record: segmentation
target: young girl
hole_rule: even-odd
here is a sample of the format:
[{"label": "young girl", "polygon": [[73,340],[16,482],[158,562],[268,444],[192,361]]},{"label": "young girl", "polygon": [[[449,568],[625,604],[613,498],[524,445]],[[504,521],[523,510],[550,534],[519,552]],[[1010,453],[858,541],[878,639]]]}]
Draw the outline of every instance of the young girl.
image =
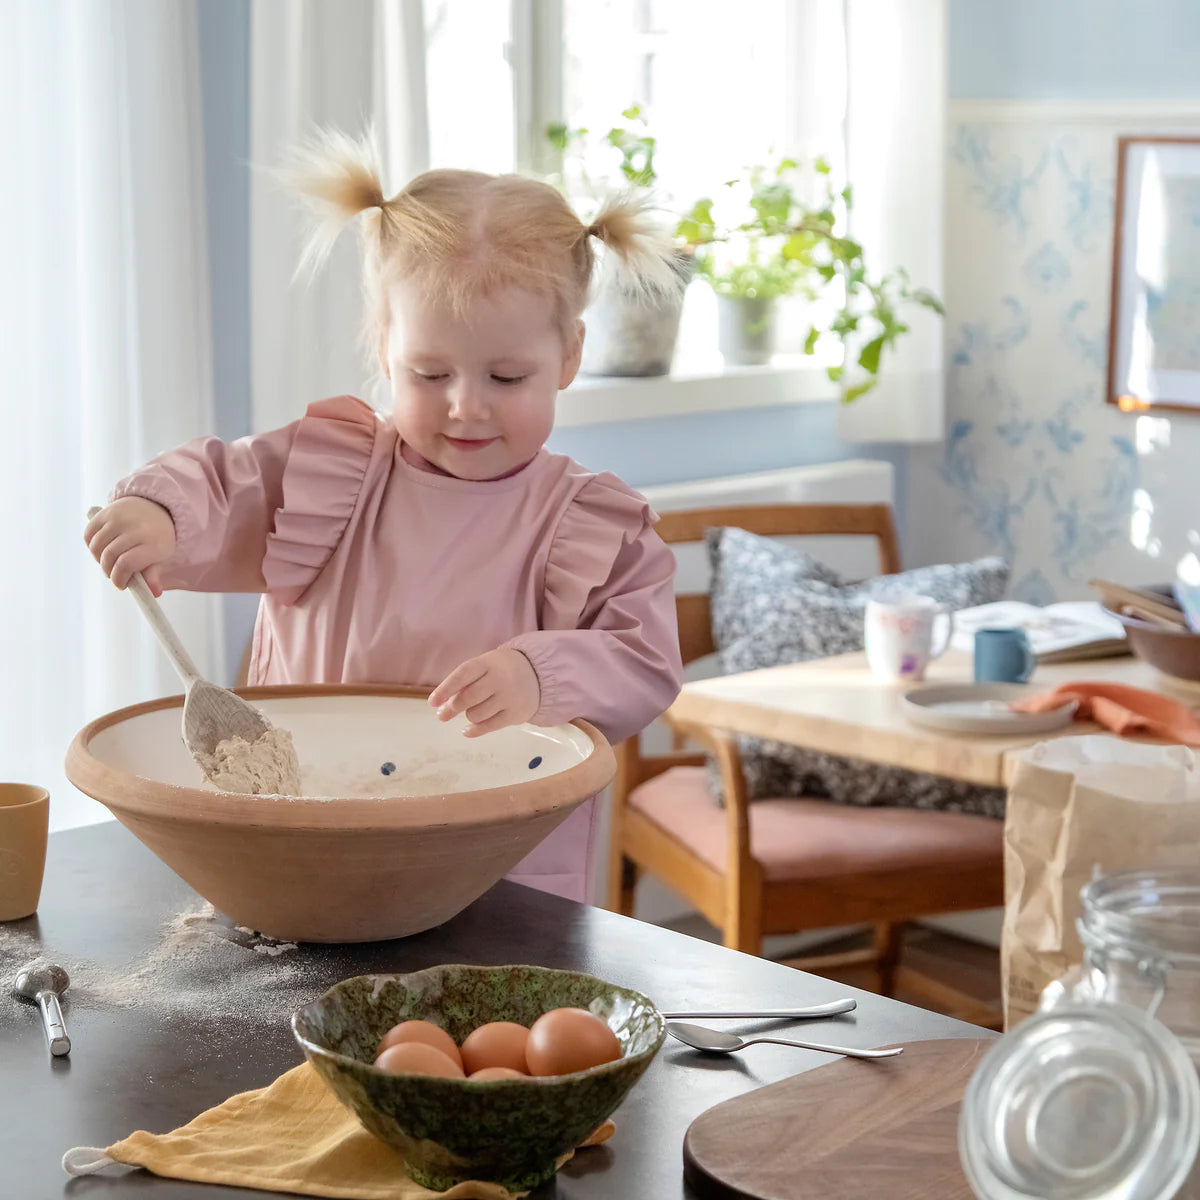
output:
[{"label": "young girl", "polygon": [[[253,636],[250,684],[374,682],[433,686],[430,701],[443,721],[465,713],[470,738],[521,722],[550,725],[581,717],[595,723],[614,744],[638,732],[670,705],[681,683],[670,552],[653,531],[654,515],[644,500],[613,475],[592,473],[543,447],[552,427],[556,393],[571,383],[579,366],[584,329],[580,320],[593,270],[592,237],[617,255],[629,276],[650,287],[670,280],[670,264],[636,203],[612,202],[586,227],[552,187],[524,178],[455,170],[429,171],[386,200],[367,146],[330,136],[307,157],[298,188],[326,213],[309,250],[319,260],[346,221],[362,212],[369,340],[390,383],[394,408],[386,420],[361,400],[346,395],[312,404],[303,418],[281,429],[233,441],[205,438],[164,454],[117,484],[111,503],[88,524],[84,540],[119,589],[140,569],[152,589],[264,592]],[[592,802],[576,811],[517,868],[512,878],[578,900],[589,900],[596,813]]]}]

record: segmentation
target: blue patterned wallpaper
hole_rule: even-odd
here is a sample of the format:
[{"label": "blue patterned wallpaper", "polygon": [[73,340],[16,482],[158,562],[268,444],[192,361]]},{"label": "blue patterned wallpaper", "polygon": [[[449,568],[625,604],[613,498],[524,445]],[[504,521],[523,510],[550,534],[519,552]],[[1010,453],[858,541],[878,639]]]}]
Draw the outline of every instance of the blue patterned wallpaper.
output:
[{"label": "blue patterned wallpaper", "polygon": [[[912,451],[907,556],[918,563],[998,552],[1013,562],[1013,596],[1035,603],[1088,596],[1087,580],[1100,574],[1139,583],[1171,578],[1199,523],[1194,477],[1200,465],[1200,416],[1128,416],[1104,404],[1116,136],[1129,131],[1104,120],[1041,120],[1000,115],[989,121],[952,121],[947,170],[947,439],[940,448]],[[1153,131],[1176,132],[1176,121]]]}]

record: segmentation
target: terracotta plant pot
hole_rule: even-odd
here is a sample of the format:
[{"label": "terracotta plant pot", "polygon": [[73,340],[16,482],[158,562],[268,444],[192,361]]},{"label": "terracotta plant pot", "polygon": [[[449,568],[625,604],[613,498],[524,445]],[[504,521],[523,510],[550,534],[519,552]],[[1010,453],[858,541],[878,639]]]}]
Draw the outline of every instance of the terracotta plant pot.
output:
[{"label": "terracotta plant pot", "polygon": [[[397,687],[327,686],[240,688],[274,724],[292,731],[307,790],[358,792],[329,798],[270,797],[217,792],[203,779],[180,738],[182,697],[165,698],[113,712],[84,727],[70,747],[65,772],[75,786],[97,800],[214,907],[239,924],[286,941],[347,942],[390,939],[430,929],[453,917],[508,872],[579,805],[605,788],[615,772],[614,756],[603,736],[585,722],[547,728],[513,727],[474,741],[461,737],[462,721],[441,724],[425,701],[427,692]],[[374,788],[402,795],[362,794]]]}]

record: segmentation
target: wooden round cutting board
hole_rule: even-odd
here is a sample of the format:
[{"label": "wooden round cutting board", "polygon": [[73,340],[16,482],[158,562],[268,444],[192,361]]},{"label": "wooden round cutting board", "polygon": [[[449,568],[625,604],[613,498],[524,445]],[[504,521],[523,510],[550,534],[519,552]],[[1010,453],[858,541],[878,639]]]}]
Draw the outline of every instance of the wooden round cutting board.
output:
[{"label": "wooden round cutting board", "polygon": [[906,1043],[902,1056],[873,1062],[846,1058],[722,1103],[699,1116],[690,1126],[684,1141],[684,1175],[693,1190],[706,1200],[890,1200],[973,1200],[959,1161],[956,1135],[960,1105],[968,1080],[995,1039],[950,1039]]}]

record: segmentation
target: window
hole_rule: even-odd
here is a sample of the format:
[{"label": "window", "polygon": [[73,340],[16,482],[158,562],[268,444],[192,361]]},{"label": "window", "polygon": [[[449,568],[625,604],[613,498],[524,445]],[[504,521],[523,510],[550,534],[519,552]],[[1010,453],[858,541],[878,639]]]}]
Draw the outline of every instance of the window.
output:
[{"label": "window", "polygon": [[620,121],[620,113],[632,104],[639,105],[657,142],[656,161],[660,190],[677,205],[689,207],[699,196],[712,195],[722,181],[735,177],[743,167],[785,152],[788,138],[786,0],[753,0],[753,19],[744,19],[745,10],[724,0],[563,0],[563,116],[569,125],[601,133]]},{"label": "window", "polygon": [[[746,166],[785,153],[839,155],[835,137],[805,138],[812,114],[798,112],[796,82],[789,62],[817,32],[811,18],[798,30],[797,6],[787,0],[751,0],[750,14],[725,0],[425,0],[426,66],[431,166],[465,166],[488,171],[549,169],[545,127],[556,120],[603,135],[632,104],[640,107],[657,142],[656,162],[660,190],[680,206],[709,194]],[[805,72],[821,71],[823,96],[838,93],[836,55],[803,62]]]},{"label": "window", "polygon": [[509,54],[512,5],[504,0],[425,0],[426,36],[426,79],[431,167],[465,167],[499,174],[515,169],[514,79]]},{"label": "window", "polygon": [[[667,212],[683,213],[700,197],[721,198],[723,184],[751,165],[768,164],[782,156],[829,159],[837,179],[844,174],[845,66],[841,0],[646,0],[424,0],[427,56],[426,77],[431,165],[550,174],[562,165],[545,132],[552,122],[589,130],[587,166],[593,200],[621,183],[618,153],[603,140],[631,106],[638,106],[655,141],[656,193]],[[714,346],[715,302],[705,288],[690,291],[677,360],[697,367],[720,363]],[[800,352],[811,320],[805,304],[785,300],[780,309],[777,348],[784,354]],[[572,196],[585,217],[590,206],[577,189],[578,171],[573,163],[566,176]],[[826,347],[815,364],[823,366],[832,350]]]}]

